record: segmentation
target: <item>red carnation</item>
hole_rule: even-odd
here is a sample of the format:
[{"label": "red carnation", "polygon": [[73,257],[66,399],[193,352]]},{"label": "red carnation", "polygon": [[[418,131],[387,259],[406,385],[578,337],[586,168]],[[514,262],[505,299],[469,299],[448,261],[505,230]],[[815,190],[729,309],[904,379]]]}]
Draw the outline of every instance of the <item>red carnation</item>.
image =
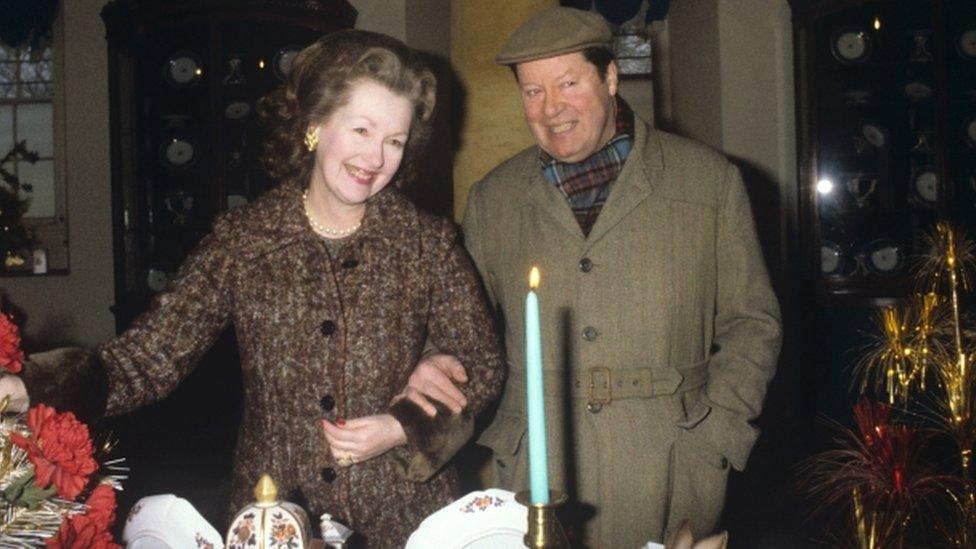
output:
[{"label": "red carnation", "polygon": [[37,487],[46,488],[53,482],[59,495],[66,499],[74,500],[80,493],[88,481],[88,477],[97,470],[97,464],[93,457],[93,448],[87,427],[76,419],[72,412],[58,413],[52,408],[41,404],[28,411],[28,424],[31,434],[29,439],[13,431],[10,436],[12,442],[26,451],[34,467]]},{"label": "red carnation", "polygon": [[95,523],[79,521],[84,515],[77,515],[73,517],[65,517],[57,534],[45,542],[47,549],[121,549],[121,546],[115,543],[110,533],[106,530],[97,528]]},{"label": "red carnation", "polygon": [[115,521],[116,501],[116,497],[114,488],[107,484],[99,484],[91,493],[86,503],[88,509],[83,517],[94,524],[100,529],[106,530],[110,528]]},{"label": "red carnation", "polygon": [[0,314],[0,366],[8,372],[16,374],[22,370],[22,362],[25,358],[24,352],[21,348],[21,340],[18,327],[12,322],[8,316],[4,314]]},{"label": "red carnation", "polygon": [[46,544],[49,549],[66,549],[85,548],[110,549],[119,548],[108,531],[114,522],[116,506],[116,498],[114,489],[110,485],[100,484],[93,490],[86,503],[87,509],[86,513],[64,518],[56,536],[47,540]]}]

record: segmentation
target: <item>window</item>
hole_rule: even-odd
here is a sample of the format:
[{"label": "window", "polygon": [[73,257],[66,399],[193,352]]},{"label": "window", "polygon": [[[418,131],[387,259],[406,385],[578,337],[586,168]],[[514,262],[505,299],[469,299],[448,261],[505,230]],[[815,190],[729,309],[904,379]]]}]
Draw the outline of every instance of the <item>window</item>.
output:
[{"label": "window", "polygon": [[54,85],[54,51],[50,46],[31,51],[27,45],[13,48],[0,43],[0,156],[5,155],[18,142],[25,141],[27,149],[40,155],[36,163],[30,163],[16,159],[6,165],[6,169],[18,177],[22,183],[31,185],[33,190],[29,195],[31,199],[25,218],[54,218],[57,214],[54,151],[54,118],[53,107]]},{"label": "window", "polygon": [[37,161],[33,163],[18,158],[4,164],[4,170],[13,174],[24,184],[31,186],[31,193],[20,193],[29,200],[28,209],[20,220],[33,242],[31,249],[16,252],[25,260],[23,265],[11,268],[5,257],[0,259],[0,275],[37,274],[69,274],[69,251],[67,215],[64,122],[65,87],[63,82],[64,52],[63,21],[59,16],[51,26],[51,39],[33,50],[28,44],[12,47],[0,40],[0,159],[19,142],[24,142],[28,151],[38,153]]}]

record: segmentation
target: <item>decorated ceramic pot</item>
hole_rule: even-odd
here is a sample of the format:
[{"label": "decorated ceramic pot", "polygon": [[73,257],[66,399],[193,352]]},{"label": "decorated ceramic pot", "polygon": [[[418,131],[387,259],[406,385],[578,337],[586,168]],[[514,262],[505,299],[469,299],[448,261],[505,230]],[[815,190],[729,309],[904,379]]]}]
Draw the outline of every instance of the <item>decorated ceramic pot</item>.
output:
[{"label": "decorated ceramic pot", "polygon": [[277,500],[277,489],[270,477],[266,473],[260,479],[254,491],[256,501],[237,513],[228,530],[225,544],[227,549],[248,549],[252,548],[275,549],[306,549],[311,547],[312,540],[310,522],[305,512],[296,504]]}]

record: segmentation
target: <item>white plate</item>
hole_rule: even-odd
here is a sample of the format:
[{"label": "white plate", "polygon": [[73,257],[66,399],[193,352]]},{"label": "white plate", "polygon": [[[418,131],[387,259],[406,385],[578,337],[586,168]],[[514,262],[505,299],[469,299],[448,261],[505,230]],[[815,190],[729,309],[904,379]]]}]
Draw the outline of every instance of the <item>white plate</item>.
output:
[{"label": "white plate", "polygon": [[912,81],[907,83],[903,87],[903,91],[910,100],[917,101],[928,99],[933,95],[933,88],[927,83],[918,81]]},{"label": "white plate", "polygon": [[904,254],[898,244],[892,240],[888,239],[878,239],[869,244],[866,252],[868,267],[872,272],[881,275],[891,275],[899,272],[904,263]]},{"label": "white plate", "polygon": [[174,137],[164,143],[162,153],[162,158],[165,164],[172,168],[183,168],[191,164],[195,158],[195,148],[192,142],[188,140]]},{"label": "white plate", "polygon": [[880,125],[873,122],[863,122],[860,127],[860,131],[863,138],[871,145],[877,149],[883,149],[888,143],[888,132]]},{"label": "white plate", "polygon": [[957,50],[962,57],[968,60],[976,60],[976,28],[968,28],[959,34],[956,42]]},{"label": "white plate", "polygon": [[293,61],[295,57],[299,52],[300,48],[294,46],[290,46],[278,50],[275,55],[272,62],[273,70],[279,79],[284,80],[290,70]]},{"label": "white plate", "polygon": [[844,264],[842,250],[837,244],[827,240],[823,240],[821,244],[821,272],[825,275],[835,275],[840,273]]},{"label": "white plate", "polygon": [[167,61],[165,66],[164,75],[167,81],[172,85],[178,87],[190,86],[199,81],[202,75],[202,70],[201,65],[198,59],[195,55],[188,53],[179,53],[170,57]]},{"label": "white plate", "polygon": [[939,193],[939,181],[938,174],[934,166],[924,166],[917,169],[912,178],[913,191],[920,201],[927,203],[934,203],[938,201]]},{"label": "white plate", "polygon": [[867,33],[860,29],[850,28],[842,30],[835,34],[831,42],[831,50],[835,58],[842,63],[847,64],[857,64],[862,63],[867,60],[871,52],[871,40]]},{"label": "white plate", "polygon": [[527,508],[516,501],[514,493],[497,488],[469,493],[426,518],[408,540],[405,549],[524,549],[524,544],[522,540],[527,530]]},{"label": "white plate", "polygon": [[244,118],[251,112],[251,108],[249,104],[243,101],[235,101],[230,103],[225,107],[224,114],[226,118],[236,120]]},{"label": "white plate", "polygon": [[969,146],[976,149],[976,115],[972,115],[963,122],[962,128],[963,136]]}]

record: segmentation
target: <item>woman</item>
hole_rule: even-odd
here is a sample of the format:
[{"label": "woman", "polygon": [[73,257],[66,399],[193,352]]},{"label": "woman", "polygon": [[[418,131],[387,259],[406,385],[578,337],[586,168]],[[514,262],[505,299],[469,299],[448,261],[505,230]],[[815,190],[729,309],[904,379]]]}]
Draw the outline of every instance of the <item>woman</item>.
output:
[{"label": "woman", "polygon": [[235,455],[232,500],[235,509],[252,499],[251,491],[261,473],[269,473],[285,496],[305,503],[312,516],[328,511],[362,534],[368,547],[401,547],[422,519],[453,499],[457,473],[442,466],[470,434],[470,417],[439,414],[431,419],[405,399],[391,406],[428,343],[459,358],[468,370],[467,412],[476,414],[500,394],[503,374],[500,352],[476,276],[450,222],[418,211],[395,189],[428,139],[436,80],[414,52],[392,38],[361,31],[347,31],[325,36],[296,56],[286,84],[261,104],[262,118],[273,126],[264,161],[279,185],[253,204],[227,213],[185,262],[171,285],[129,330],[91,353],[75,349],[26,364],[23,380],[33,403],[68,398],[64,383],[52,380],[65,360],[85,361],[84,378],[105,388],[104,413],[119,414],[165,397],[185,376],[228,322],[236,329],[244,378],[244,414]]}]

